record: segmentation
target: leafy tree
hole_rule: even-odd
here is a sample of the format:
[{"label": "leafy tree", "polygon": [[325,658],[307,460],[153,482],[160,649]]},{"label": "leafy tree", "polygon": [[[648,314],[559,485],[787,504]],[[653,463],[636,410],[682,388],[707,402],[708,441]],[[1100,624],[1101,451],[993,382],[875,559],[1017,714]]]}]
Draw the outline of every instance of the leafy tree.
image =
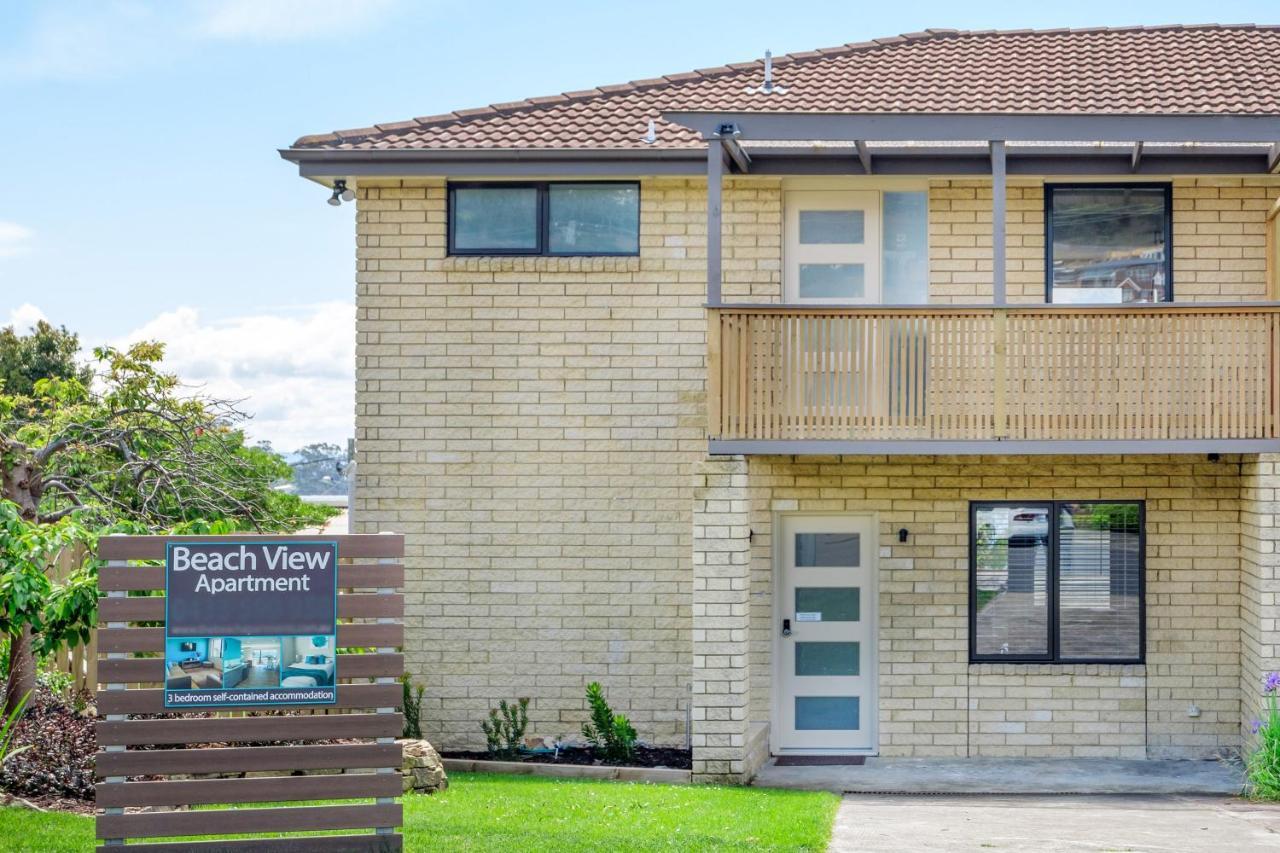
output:
[{"label": "leafy tree", "polygon": [[21,335],[12,326],[0,329],[0,386],[6,394],[31,397],[34,393],[36,381],[46,378],[77,379],[88,385],[92,372],[90,367],[77,364],[76,358],[79,348],[79,337],[64,327],[55,327],[41,319],[27,335]]},{"label": "leafy tree", "polygon": [[99,527],[118,521],[136,522],[150,529],[166,529],[177,523],[202,519],[229,519],[245,530],[286,530],[318,522],[329,514],[271,488],[276,481],[289,478],[290,470],[281,457],[246,444],[244,434],[233,426],[245,417],[231,402],[186,393],[176,376],[159,370],[164,345],[147,341],[122,351],[107,347],[94,350],[98,371],[93,384],[74,379],[48,378],[37,381],[33,396],[0,394],[0,496],[17,503],[24,518],[46,524],[76,512],[84,523]]},{"label": "leafy tree", "polygon": [[293,479],[298,495],[323,495],[346,494],[348,488],[346,451],[338,445],[330,443],[312,443],[300,449],[290,464],[293,470]]},{"label": "leafy tree", "polygon": [[[187,393],[176,377],[159,369],[164,345],[145,341],[122,351],[108,347],[96,349],[93,382],[81,375],[37,378],[30,394],[0,392],[0,498],[12,505],[12,521],[0,543],[0,585],[12,586],[12,595],[0,587],[0,626],[10,638],[8,700],[24,695],[34,682],[33,637],[50,649],[69,638],[73,628],[51,630],[49,626],[91,624],[97,599],[80,609],[81,598],[70,599],[33,575],[35,564],[42,574],[53,554],[48,546],[87,540],[86,530],[115,526],[141,532],[218,523],[232,530],[292,530],[322,522],[333,510],[307,505],[272,486],[291,473],[284,460],[268,451],[246,445],[244,434],[233,426],[245,417],[229,402]],[[57,614],[39,608],[65,606],[62,622],[53,621]],[[80,572],[68,585],[90,583]]]},{"label": "leafy tree", "polygon": [[26,654],[33,640],[41,652],[49,653],[67,642],[86,642],[96,611],[97,593],[96,572],[84,556],[91,552],[86,548],[71,551],[82,555],[82,562],[63,583],[54,583],[47,574],[47,569],[60,552],[73,546],[91,544],[92,536],[71,517],[43,525],[25,518],[13,501],[0,500],[0,552],[4,563],[0,568],[0,634],[8,651],[5,670],[9,674],[5,698],[6,712],[12,712],[28,695],[34,684],[27,680],[24,668],[30,662],[14,657]]}]

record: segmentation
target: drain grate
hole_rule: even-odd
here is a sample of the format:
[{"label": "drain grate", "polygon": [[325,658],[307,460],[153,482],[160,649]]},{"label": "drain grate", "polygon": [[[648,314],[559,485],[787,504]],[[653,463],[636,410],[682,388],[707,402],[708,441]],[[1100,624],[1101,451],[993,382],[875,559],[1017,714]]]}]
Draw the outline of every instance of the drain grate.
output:
[{"label": "drain grate", "polygon": [[916,797],[1022,797],[1026,798],[1076,796],[1085,797],[1108,796],[1103,794],[1067,790],[1059,791],[1037,791],[1033,792],[1023,791],[1016,792],[983,790],[945,791],[923,790],[896,790],[843,788],[840,792],[847,794],[870,796]]}]

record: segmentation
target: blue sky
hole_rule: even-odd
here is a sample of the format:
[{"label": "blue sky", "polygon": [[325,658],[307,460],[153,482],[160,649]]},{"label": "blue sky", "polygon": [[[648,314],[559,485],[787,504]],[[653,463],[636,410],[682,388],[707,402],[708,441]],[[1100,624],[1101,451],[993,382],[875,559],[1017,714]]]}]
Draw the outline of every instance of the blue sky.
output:
[{"label": "blue sky", "polygon": [[0,324],[43,316],[79,331],[86,345],[146,336],[169,338],[174,369],[222,394],[246,396],[259,417],[249,431],[285,447],[322,437],[341,442],[350,430],[350,306],[353,290],[352,206],[329,207],[322,188],[302,180],[275,152],[301,134],[371,124],[760,57],[767,47],[779,54],[933,27],[974,29],[1204,22],[1264,22],[1280,19],[1273,2],[1077,2],[1056,4],[784,2],[460,2],[456,0],[182,0],[77,2],[0,0],[0,181]]}]

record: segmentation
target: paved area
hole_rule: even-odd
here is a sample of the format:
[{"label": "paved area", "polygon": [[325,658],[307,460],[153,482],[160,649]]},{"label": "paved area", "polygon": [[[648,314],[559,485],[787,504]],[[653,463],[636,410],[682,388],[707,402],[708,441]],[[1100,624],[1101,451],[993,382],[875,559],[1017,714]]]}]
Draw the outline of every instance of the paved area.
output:
[{"label": "paved area", "polygon": [[1216,761],[1176,761],[1093,759],[1005,759],[983,758],[955,759],[869,758],[864,766],[824,766],[778,767],[771,762],[760,769],[753,783],[759,786],[861,793],[958,794],[1150,794],[1232,795],[1241,792],[1242,771],[1239,765]]},{"label": "paved area", "polygon": [[1252,851],[1280,851],[1280,806],[1256,805],[1221,797],[1149,796],[953,796],[845,795],[838,812],[830,850],[869,853],[913,851],[1052,853],[1091,851],[1132,851],[1136,853],[1248,853]]}]

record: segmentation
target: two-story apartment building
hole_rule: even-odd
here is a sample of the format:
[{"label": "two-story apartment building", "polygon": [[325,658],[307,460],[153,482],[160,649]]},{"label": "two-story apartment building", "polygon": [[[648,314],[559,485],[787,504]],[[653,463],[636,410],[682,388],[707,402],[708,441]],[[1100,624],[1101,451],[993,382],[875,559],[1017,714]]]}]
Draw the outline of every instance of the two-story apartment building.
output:
[{"label": "two-story apartment building", "polygon": [[692,745],[697,778],[744,780],[772,753],[860,753],[890,756],[1205,757],[1245,747],[1280,640],[1280,363],[1276,210],[1280,192],[1280,29],[1250,25],[1042,31],[927,32],[300,139],[281,153],[308,178],[357,197],[357,530],[406,533],[408,662],[428,687],[423,727],[445,749],[480,743],[479,720],[498,697],[532,696],[530,734],[571,737],[584,717],[583,684],[597,679],[649,742]]}]

